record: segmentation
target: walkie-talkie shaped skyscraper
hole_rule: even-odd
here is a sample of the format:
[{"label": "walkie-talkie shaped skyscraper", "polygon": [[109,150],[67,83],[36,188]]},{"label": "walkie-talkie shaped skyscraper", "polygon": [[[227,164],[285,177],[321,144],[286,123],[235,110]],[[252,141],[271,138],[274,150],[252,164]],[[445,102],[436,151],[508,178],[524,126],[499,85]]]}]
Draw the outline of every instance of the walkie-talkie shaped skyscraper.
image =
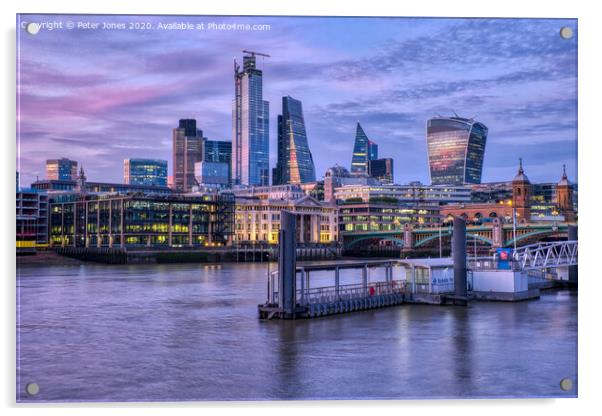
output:
[{"label": "walkie-talkie shaped skyscraper", "polygon": [[432,185],[453,185],[476,184],[481,183],[484,154],[488,131],[487,126],[472,119],[456,117],[435,117],[427,121],[427,139],[428,155],[431,179]]}]

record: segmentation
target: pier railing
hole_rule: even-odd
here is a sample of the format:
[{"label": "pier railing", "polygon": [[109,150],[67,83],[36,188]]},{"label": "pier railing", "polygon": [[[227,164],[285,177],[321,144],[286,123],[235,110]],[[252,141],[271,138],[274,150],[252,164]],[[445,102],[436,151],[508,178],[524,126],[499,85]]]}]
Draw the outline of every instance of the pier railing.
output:
[{"label": "pier railing", "polygon": [[[297,302],[301,305],[305,305],[313,303],[321,303],[341,301],[358,299],[373,296],[406,292],[407,282],[403,280],[394,280],[386,282],[377,282],[369,283],[366,287],[361,283],[340,285],[339,287],[333,286],[320,287],[305,289],[297,289],[296,294]],[[277,304],[279,300],[278,291],[273,291],[272,296],[271,303]]]}]

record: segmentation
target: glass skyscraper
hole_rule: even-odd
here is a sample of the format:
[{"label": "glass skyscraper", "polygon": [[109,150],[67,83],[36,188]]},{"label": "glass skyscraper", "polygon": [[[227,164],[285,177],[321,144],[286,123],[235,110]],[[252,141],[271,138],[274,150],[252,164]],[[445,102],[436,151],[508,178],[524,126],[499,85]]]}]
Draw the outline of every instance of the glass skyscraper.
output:
[{"label": "glass skyscraper", "polygon": [[368,161],[378,159],[378,145],[369,139],[358,121],[356,128],[356,134],[351,166],[351,173],[356,175],[360,174],[368,174]]},{"label": "glass skyscraper", "polygon": [[167,160],[145,159],[135,159],[131,158],[124,160],[124,180],[125,184],[137,185],[156,186],[167,187]]},{"label": "glass skyscraper", "polygon": [[301,102],[289,96],[282,97],[282,115],[278,115],[278,155],[277,164],[273,171],[273,185],[290,184],[298,184],[312,182],[316,181],[315,169],[313,159],[308,143]]},{"label": "glass skyscraper", "polygon": [[431,181],[432,185],[449,185],[480,184],[481,180],[485,148],[488,130],[486,126],[474,120],[457,117],[437,117],[427,121],[427,144]]},{"label": "glass skyscraper", "polygon": [[393,163],[393,158],[383,158],[381,159],[377,159],[369,160],[368,165],[368,170],[369,176],[378,180],[385,184],[391,184],[394,182]]},{"label": "glass skyscraper", "polygon": [[61,158],[59,159],[50,159],[46,161],[46,178],[49,180],[58,180],[69,181],[77,179],[77,162],[66,158]]},{"label": "glass skyscraper", "polygon": [[196,128],[196,120],[192,119],[181,119],[179,122],[179,127],[173,130],[173,185],[176,190],[182,192],[189,192],[196,183],[194,165],[203,160],[203,136],[202,131]]},{"label": "glass skyscraper", "polygon": [[232,142],[228,141],[205,140],[204,144],[203,157],[203,162],[214,163],[224,163],[228,165],[228,184],[231,180]]},{"label": "glass skyscraper", "polygon": [[248,52],[243,58],[243,66],[242,71],[238,63],[234,62],[235,88],[235,98],[233,102],[232,165],[232,181],[234,185],[253,185],[262,186],[269,185],[269,103],[263,100],[262,71],[256,68],[256,57],[254,52]]}]

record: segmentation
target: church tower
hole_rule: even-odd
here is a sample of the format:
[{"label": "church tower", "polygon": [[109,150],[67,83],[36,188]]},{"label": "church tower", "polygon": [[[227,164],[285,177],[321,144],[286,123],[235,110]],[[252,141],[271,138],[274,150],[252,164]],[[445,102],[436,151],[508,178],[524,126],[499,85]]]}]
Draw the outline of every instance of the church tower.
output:
[{"label": "church tower", "polygon": [[563,175],[561,179],[558,183],[556,187],[557,205],[560,212],[564,217],[566,222],[575,222],[575,213],[573,203],[573,191],[572,187],[569,182],[566,173],[566,167],[567,166],[563,165]]},{"label": "church tower", "polygon": [[84,172],[83,166],[84,165],[80,166],[80,170],[79,174],[76,179],[76,184],[75,188],[76,192],[80,193],[80,194],[84,195],[87,193],[87,189],[86,182],[87,179]]},{"label": "church tower", "polygon": [[530,210],[531,188],[531,184],[527,176],[525,175],[522,164],[522,158],[519,158],[519,170],[512,182],[512,200],[513,206],[516,210],[517,222],[522,221],[530,221],[531,214]]}]

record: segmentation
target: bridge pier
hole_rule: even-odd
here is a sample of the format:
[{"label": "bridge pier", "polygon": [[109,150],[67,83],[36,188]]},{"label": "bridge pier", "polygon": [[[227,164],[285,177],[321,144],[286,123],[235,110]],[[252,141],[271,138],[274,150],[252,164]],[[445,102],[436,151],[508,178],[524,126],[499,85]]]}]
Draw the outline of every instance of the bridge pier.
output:
[{"label": "bridge pier", "polygon": [[281,211],[281,228],[279,232],[279,277],[278,281],[279,287],[278,294],[279,292],[278,304],[279,312],[285,317],[294,317],[296,309],[296,216],[290,212]]},{"label": "bridge pier", "polygon": [[466,255],[466,221],[460,217],[454,217],[453,222],[452,249],[454,276],[454,304],[467,305],[467,278]]}]

